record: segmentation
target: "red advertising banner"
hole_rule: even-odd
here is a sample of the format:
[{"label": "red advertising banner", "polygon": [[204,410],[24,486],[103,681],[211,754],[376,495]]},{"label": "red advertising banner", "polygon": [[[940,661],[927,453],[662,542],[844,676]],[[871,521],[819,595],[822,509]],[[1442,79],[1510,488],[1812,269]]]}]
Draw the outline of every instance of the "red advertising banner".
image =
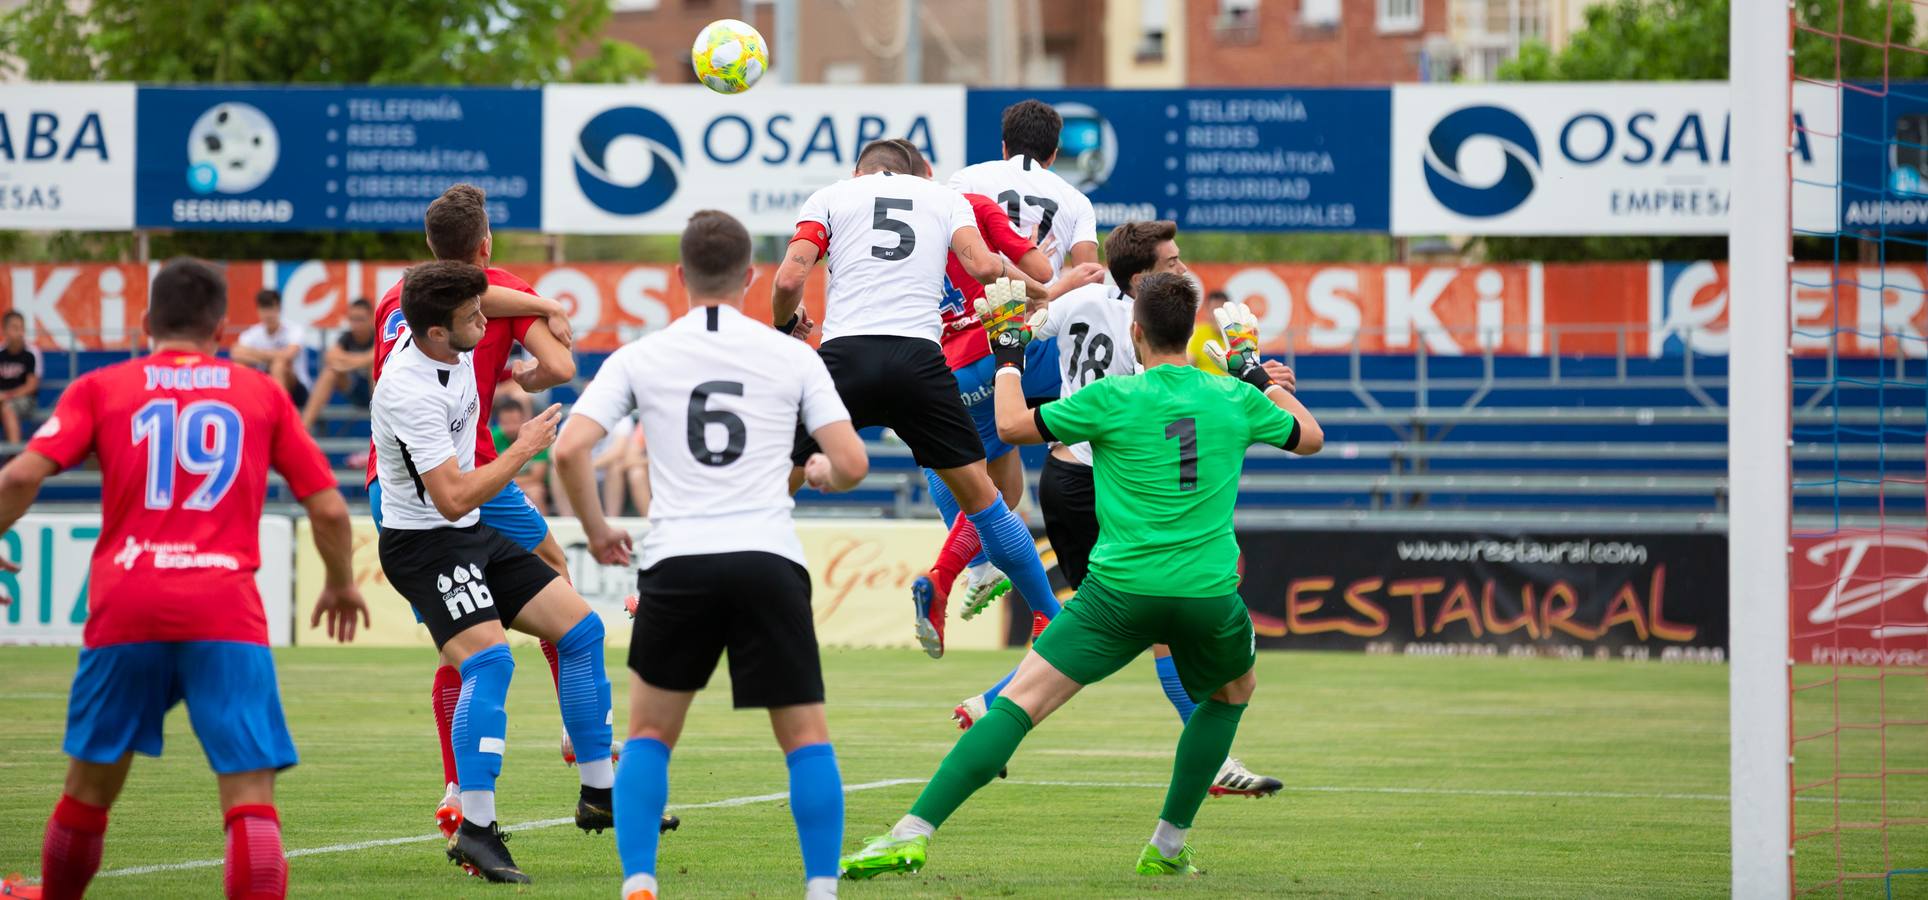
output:
[{"label": "red advertising banner", "polygon": [[[1511,355],[1608,354],[1654,357],[1684,353],[1726,354],[1728,305],[1726,264],[1711,262],[1623,262],[1590,264],[1408,265],[1200,264],[1192,268],[1207,290],[1223,290],[1257,311],[1268,353],[1405,352],[1455,356],[1492,352]],[[1797,350],[1810,353],[1928,356],[1928,266],[1877,267],[1795,266],[1792,292]],[[41,346],[122,346],[139,328],[149,277],[158,264],[42,264],[0,266],[0,309],[20,310]],[[604,263],[507,265],[543,294],[568,303],[582,350],[607,350],[665,324],[688,308],[671,266]],[[255,321],[251,298],[264,285],[282,292],[285,318],[299,326],[325,329],[339,326],[348,302],[357,297],[377,298],[400,277],[408,262],[310,261],[240,261],[228,263],[232,323],[237,329]],[[753,314],[767,315],[772,267],[765,265],[749,295]],[[807,289],[807,304],[821,321],[823,268],[816,270]]]},{"label": "red advertising banner", "polygon": [[1918,532],[1868,530],[1796,537],[1790,575],[1790,642],[1792,659],[1799,664],[1906,666],[1928,666],[1928,535]]}]

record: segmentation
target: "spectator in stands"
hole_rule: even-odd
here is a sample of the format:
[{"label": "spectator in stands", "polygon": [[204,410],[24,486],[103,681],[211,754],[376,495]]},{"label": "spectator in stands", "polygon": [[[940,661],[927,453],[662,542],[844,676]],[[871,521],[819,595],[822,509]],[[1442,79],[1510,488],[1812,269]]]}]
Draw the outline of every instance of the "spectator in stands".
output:
[{"label": "spectator in stands", "polygon": [[337,391],[345,394],[353,405],[366,413],[372,393],[371,369],[375,339],[372,304],[366,298],[358,298],[350,304],[347,314],[347,328],[325,352],[322,370],[316,379],[303,413],[304,426],[312,433],[322,411]]},{"label": "spectator in stands", "polygon": [[[627,466],[637,430],[634,417],[623,419],[593,447],[591,455],[593,473],[598,485],[603,509],[611,515],[621,515],[624,508],[626,487],[628,483]],[[551,494],[558,516],[570,516],[574,514],[566,495],[559,484],[552,484]],[[552,467],[551,472],[552,481],[557,475]]]},{"label": "spectator in stands", "polygon": [[[520,428],[531,416],[531,409],[515,396],[501,395],[496,398],[493,408],[494,424],[490,426],[491,437],[498,455],[504,454],[509,446],[514,443]],[[550,467],[550,453],[544,449],[531,458],[518,473],[514,480],[537,511],[547,514],[547,478]]]},{"label": "spectator in stands", "polygon": [[1200,307],[1198,320],[1187,348],[1188,359],[1194,367],[1218,375],[1228,374],[1204,352],[1204,342],[1221,340],[1214,315],[1215,311],[1230,301],[1229,295],[1224,290],[1213,290],[1206,295]]},{"label": "spectator in stands", "polygon": [[237,340],[231,354],[234,361],[267,372],[287,390],[298,406],[305,404],[311,379],[305,354],[305,334],[302,329],[283,320],[281,316],[281,296],[276,290],[264,289],[257,294],[256,301],[259,322],[243,331]]},{"label": "spectator in stands", "polygon": [[23,438],[24,426],[36,410],[37,396],[44,365],[39,351],[26,342],[24,315],[16,311],[8,311],[4,317],[4,347],[0,347],[0,421],[7,443],[18,444]]}]

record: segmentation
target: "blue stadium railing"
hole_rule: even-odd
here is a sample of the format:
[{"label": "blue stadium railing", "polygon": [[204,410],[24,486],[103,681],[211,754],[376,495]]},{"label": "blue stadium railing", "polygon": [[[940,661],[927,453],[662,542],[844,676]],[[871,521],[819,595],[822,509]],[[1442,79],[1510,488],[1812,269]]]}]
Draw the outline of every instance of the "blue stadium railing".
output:
[{"label": "blue stadium railing", "polygon": [[[1289,516],[1302,521],[1479,521],[1548,524],[1574,517],[1674,527],[1716,527],[1724,518],[1726,491],[1726,359],[1693,354],[1647,358],[1627,354],[1524,357],[1352,353],[1290,357],[1299,379],[1299,395],[1325,426],[1328,450],[1308,459],[1258,449],[1249,457],[1240,502],[1246,517]],[[1917,358],[1840,358],[1819,356],[1794,359],[1795,509],[1802,518],[1850,524],[1924,518],[1924,416],[1928,362]],[[859,490],[829,498],[805,492],[799,501],[816,513],[880,516],[928,513],[923,480],[903,447],[872,431],[873,474]],[[324,415],[320,437],[352,498],[362,482],[349,464],[366,447],[367,418],[337,398]],[[40,402],[44,414],[73,375],[129,357],[127,351],[48,351]],[[98,476],[76,471],[48,487],[49,501],[97,501]],[[577,383],[551,391],[548,400],[570,403],[608,354],[582,353]],[[1025,450],[1032,472],[1042,462],[1041,450]]]}]

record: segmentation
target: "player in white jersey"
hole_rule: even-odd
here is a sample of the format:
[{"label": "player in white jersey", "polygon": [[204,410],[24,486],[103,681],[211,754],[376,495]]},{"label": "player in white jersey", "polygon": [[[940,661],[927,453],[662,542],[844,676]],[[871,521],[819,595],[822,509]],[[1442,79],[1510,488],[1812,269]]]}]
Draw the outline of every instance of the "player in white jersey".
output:
[{"label": "player in white jersey", "polygon": [[[556,570],[480,521],[479,507],[506,486],[527,461],[553,441],[561,408],[553,406],[523,425],[514,443],[494,461],[478,468],[474,463],[479,402],[470,354],[488,325],[479,303],[489,284],[484,270],[464,262],[440,261],[415,266],[404,276],[401,305],[410,333],[389,355],[371,401],[371,431],[385,508],[378,549],[386,577],[417,611],[446,663],[460,668],[462,687],[454,718],[453,744],[464,821],[449,841],[448,856],[491,881],[527,883],[503,843],[495,809],[495,786],[505,749],[507,692],[514,667],[504,629],[509,627],[554,642],[559,656],[558,692],[564,725],[576,747],[605,747],[611,742],[609,682],[604,672],[602,621]],[[607,758],[581,762],[576,824],[599,831],[612,825],[613,764]]]},{"label": "player in white jersey", "polygon": [[[1108,234],[1105,250],[1110,272],[1117,287],[1097,285],[1084,286],[1051,301],[1034,337],[1054,339],[1058,344],[1063,398],[1106,376],[1134,374],[1140,368],[1131,335],[1133,297],[1138,283],[1151,274],[1189,275],[1177,247],[1175,222],[1125,222]],[[1053,445],[1039,479],[1038,494],[1046,531],[1060,571],[1074,591],[1083,583],[1090,555],[1099,535],[1091,446],[1087,443]],[[1236,757],[1227,757],[1210,788],[1211,795],[1269,796],[1282,788],[1278,779],[1249,772]],[[1161,685],[1181,720],[1187,720],[1196,706],[1184,690],[1168,646],[1154,643],[1152,650]],[[965,727],[982,716],[1010,679],[988,692],[965,699],[952,714]],[[1271,378],[1291,391],[1295,382],[1290,368],[1273,360],[1263,364]]]},{"label": "player in white jersey", "polygon": [[[803,204],[796,232],[775,277],[772,306],[780,330],[800,331],[802,288],[816,262],[828,254],[829,270],[821,356],[856,427],[888,426],[908,445],[918,465],[936,471],[977,531],[987,557],[1008,575],[1033,611],[1036,630],[1060,609],[1026,524],[1006,504],[988,475],[984,445],[959,395],[958,382],[940,349],[943,289],[948,254],[954,254],[967,275],[983,283],[1003,275],[1005,263],[985,245],[971,207],[960,193],[916,175],[918,164],[890,140],[869,143],[859,155],[855,177],[817,191]],[[801,433],[792,463],[800,465],[815,449]]]},{"label": "player in white jersey", "polygon": [[687,288],[691,312],[662,329],[612,353],[580,398],[557,448],[556,463],[595,556],[607,564],[627,563],[630,538],[609,526],[598,503],[590,468],[590,449],[614,424],[637,411],[650,453],[650,529],[640,546],[638,600],[628,661],[631,674],[629,726],[615,793],[624,898],[654,900],[658,828],[626,828],[626,822],[658,822],[667,800],[669,758],[696,692],[706,685],[726,648],[735,707],[766,707],[778,742],[788,759],[790,808],[798,830],[809,898],[835,897],[843,822],[842,785],[825,718],[823,682],[812,616],[810,579],[791,517],[790,456],[799,422],[823,449],[805,462],[807,482],[819,490],[845,490],[858,484],[869,469],[865,451],[823,362],[806,346],[742,314],[743,301],[753,279],[751,238],[739,221],[720,211],[693,214],[682,236],[678,276]]},{"label": "player in white jersey", "polygon": [[1097,262],[1096,218],[1090,200],[1050,168],[1056,160],[1063,123],[1061,115],[1047,103],[1035,99],[1022,101],[1004,109],[1002,117],[1002,159],[970,165],[953,174],[948,183],[956,191],[986,195],[1002,205],[1017,232],[1033,236],[1039,246],[1053,248],[1048,255],[1054,277],[1068,265]]}]

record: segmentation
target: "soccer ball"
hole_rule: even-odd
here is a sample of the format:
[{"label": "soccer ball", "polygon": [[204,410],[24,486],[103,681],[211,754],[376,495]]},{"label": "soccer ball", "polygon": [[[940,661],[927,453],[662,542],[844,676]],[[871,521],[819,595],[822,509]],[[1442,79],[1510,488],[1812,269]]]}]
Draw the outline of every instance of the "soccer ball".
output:
[{"label": "soccer ball", "polygon": [[700,81],[715,92],[726,94],[737,94],[748,90],[762,77],[768,65],[768,48],[762,36],[752,25],[736,19],[721,19],[708,24],[696,37],[692,50],[692,65]]}]

